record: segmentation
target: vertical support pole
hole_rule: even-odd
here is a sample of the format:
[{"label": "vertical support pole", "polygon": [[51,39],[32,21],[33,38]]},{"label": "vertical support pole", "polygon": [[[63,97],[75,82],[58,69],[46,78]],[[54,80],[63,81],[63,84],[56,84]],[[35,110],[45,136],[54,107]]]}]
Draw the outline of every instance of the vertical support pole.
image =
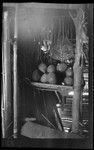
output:
[{"label": "vertical support pole", "polygon": [[75,62],[73,67],[74,73],[74,93],[72,105],[72,132],[76,132],[75,133],[79,132],[79,120],[80,108],[80,104],[82,93],[82,85],[81,87],[82,83],[81,84],[82,80],[82,76],[83,62],[82,46],[83,42],[82,36],[83,32],[82,33],[84,18],[84,14],[83,10],[79,8],[79,10],[77,12],[77,17],[75,18],[70,14],[71,17],[75,25],[76,33],[76,41],[75,56]]},{"label": "vertical support pole", "polygon": [[9,128],[8,128],[11,123],[12,119],[11,120],[12,107],[11,100],[12,102],[11,91],[11,70],[10,55],[10,44],[9,37],[10,39],[9,24],[9,15],[8,11],[6,11],[2,14],[4,14],[3,19],[3,30],[2,45],[2,99],[1,103],[2,117],[2,137],[4,138],[8,138],[6,137],[10,136],[11,132],[9,132]]},{"label": "vertical support pole", "polygon": [[4,70],[4,52],[3,43],[2,45],[2,91],[1,104],[1,110],[2,124],[2,138],[5,138],[5,127],[4,114],[5,109],[4,104],[5,106],[4,102],[5,104],[5,93],[4,91],[5,87],[4,89],[5,84],[4,81],[5,83],[4,78],[5,78],[4,75],[5,77]]},{"label": "vertical support pole", "polygon": [[15,16],[14,23],[14,37],[13,52],[13,104],[14,118],[14,123],[13,130],[14,136],[13,134],[14,138],[17,138],[17,28],[18,24],[17,23],[17,19],[18,5],[16,4]]},{"label": "vertical support pole", "polygon": [[6,104],[7,90],[7,84],[6,79],[7,75],[6,64],[7,58],[6,57],[7,43],[7,26],[8,28],[7,24],[8,12],[4,12],[3,21],[3,36],[2,43],[3,41],[2,46],[2,79],[3,79],[2,83],[3,81],[2,86],[2,98],[1,105],[2,115],[1,113],[2,117],[2,137],[5,138],[6,129],[6,125],[4,124],[6,124],[5,119],[6,121],[5,117],[6,119],[5,113],[6,109],[5,111],[6,107],[5,109]]},{"label": "vertical support pole", "polygon": [[88,16],[89,28],[89,50],[90,48],[89,54],[90,58],[89,56],[89,65],[90,69],[89,70],[90,72],[89,77],[90,75],[89,80],[89,89],[90,87],[89,94],[89,135],[90,139],[89,137],[90,142],[89,142],[92,146],[93,136],[93,125],[94,123],[93,119],[94,115],[93,109],[94,111],[94,107],[93,92],[94,94],[93,87],[93,76],[94,78],[93,71],[93,63],[94,65],[93,61],[94,45],[93,47],[94,39],[94,20],[93,22],[94,18],[94,4],[90,3],[89,5],[88,3],[88,10],[89,18]]},{"label": "vertical support pole", "polygon": [[74,69],[74,93],[72,105],[72,132],[78,132],[79,130],[79,117],[80,111],[79,113],[80,109],[80,105],[81,97],[82,94],[80,93],[82,93],[81,88],[81,80],[82,70],[78,64],[76,63],[78,62],[75,62]]}]

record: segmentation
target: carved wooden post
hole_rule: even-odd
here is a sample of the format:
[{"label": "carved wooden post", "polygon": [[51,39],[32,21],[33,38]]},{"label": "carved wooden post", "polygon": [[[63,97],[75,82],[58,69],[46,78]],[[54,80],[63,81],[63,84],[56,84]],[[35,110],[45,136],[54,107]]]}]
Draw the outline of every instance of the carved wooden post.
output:
[{"label": "carved wooden post", "polygon": [[79,128],[79,115],[80,105],[80,101],[82,98],[82,85],[81,87],[82,83],[81,85],[82,80],[82,76],[83,62],[83,52],[82,48],[83,44],[83,33],[85,36],[83,29],[84,13],[82,9],[79,9],[77,13],[77,17],[75,18],[73,18],[73,17],[70,13],[70,15],[73,20],[74,24],[75,24],[76,32],[76,42],[75,57],[75,61],[73,69],[74,71],[74,93],[72,107],[72,132],[76,132],[74,133],[78,132]]}]

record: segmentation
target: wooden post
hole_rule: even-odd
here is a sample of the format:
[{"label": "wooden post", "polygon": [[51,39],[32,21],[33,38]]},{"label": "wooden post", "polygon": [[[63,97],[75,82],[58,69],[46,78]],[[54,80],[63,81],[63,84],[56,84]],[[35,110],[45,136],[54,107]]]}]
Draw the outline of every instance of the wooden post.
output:
[{"label": "wooden post", "polygon": [[7,99],[6,100],[7,96],[7,66],[6,68],[7,62],[6,64],[7,58],[6,59],[7,50],[6,52],[7,48],[7,37],[8,39],[7,34],[7,29],[8,25],[7,27],[8,16],[8,12],[4,12],[3,21],[3,33],[2,48],[2,98],[1,105],[2,115],[1,113],[2,117],[2,137],[5,138],[6,136],[6,117],[7,117],[5,112],[6,110],[6,101]]},{"label": "wooden post", "polygon": [[13,84],[14,82],[13,87],[13,108],[14,110],[13,109],[14,113],[14,127],[13,128],[14,138],[17,138],[17,14],[18,8],[17,10],[18,5],[16,4],[15,16],[14,23],[14,37],[13,52]]},{"label": "wooden post", "polygon": [[[74,93],[72,107],[72,131],[74,132],[78,132],[79,128],[79,118],[80,104],[82,92],[81,85],[82,73],[82,69],[79,65],[80,57],[79,59],[77,54],[75,57],[76,61],[73,68],[74,70]],[[78,61],[77,60],[78,57]]]},{"label": "wooden post", "polygon": [[[72,107],[72,132],[76,132],[75,133],[79,131],[79,114],[80,106],[80,102],[82,98],[81,99],[82,93],[82,86],[80,85],[82,85],[81,81],[82,83],[82,78],[83,62],[83,47],[82,49],[83,41],[83,37],[82,37],[84,32],[83,31],[83,25],[84,17],[84,13],[82,9],[79,9],[77,13],[77,17],[75,18],[73,18],[73,17],[70,13],[70,15],[73,20],[73,21],[75,25],[76,33],[76,42],[75,57],[75,61],[73,69],[74,71],[74,93]],[[85,36],[84,38],[86,38]]]},{"label": "wooden post", "polygon": [[6,11],[2,14],[4,14],[3,19],[3,30],[2,45],[2,99],[1,103],[2,117],[2,136],[3,138],[7,138],[9,135],[10,137],[11,131],[9,133],[9,127],[12,122],[11,116],[12,110],[12,105],[11,101],[12,103],[11,88],[11,69],[10,54],[10,44],[9,40],[10,36],[9,27],[9,15],[8,11]]}]

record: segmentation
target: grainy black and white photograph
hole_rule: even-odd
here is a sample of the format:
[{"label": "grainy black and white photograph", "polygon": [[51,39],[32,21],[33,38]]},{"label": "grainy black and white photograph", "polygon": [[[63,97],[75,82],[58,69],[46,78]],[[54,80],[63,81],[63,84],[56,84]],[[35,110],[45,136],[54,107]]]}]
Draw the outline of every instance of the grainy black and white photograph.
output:
[{"label": "grainy black and white photograph", "polygon": [[[30,2],[28,3],[3,3],[2,16],[2,64],[1,95],[1,117],[2,139],[2,147],[36,147],[59,148],[59,146],[67,148],[93,148],[93,107],[92,90],[89,85],[91,81],[92,71],[90,76],[89,72],[93,65],[91,64],[93,45],[93,12],[94,4],[90,3],[83,4],[47,3]],[[75,141],[79,141],[77,145]],[[66,141],[69,141],[66,145]],[[74,140],[75,146],[73,144]]]}]

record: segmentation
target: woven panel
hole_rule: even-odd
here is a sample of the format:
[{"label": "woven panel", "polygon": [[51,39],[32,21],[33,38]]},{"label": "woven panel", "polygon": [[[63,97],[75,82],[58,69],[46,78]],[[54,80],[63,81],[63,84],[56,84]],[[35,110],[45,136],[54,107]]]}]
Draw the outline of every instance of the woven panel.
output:
[{"label": "woven panel", "polygon": [[68,59],[70,59],[74,57],[74,51],[72,43],[71,43],[67,37],[65,39],[61,41],[59,39],[56,44],[56,46],[55,44],[52,51],[52,55],[51,53],[53,59],[60,60],[60,61],[64,61]]}]

